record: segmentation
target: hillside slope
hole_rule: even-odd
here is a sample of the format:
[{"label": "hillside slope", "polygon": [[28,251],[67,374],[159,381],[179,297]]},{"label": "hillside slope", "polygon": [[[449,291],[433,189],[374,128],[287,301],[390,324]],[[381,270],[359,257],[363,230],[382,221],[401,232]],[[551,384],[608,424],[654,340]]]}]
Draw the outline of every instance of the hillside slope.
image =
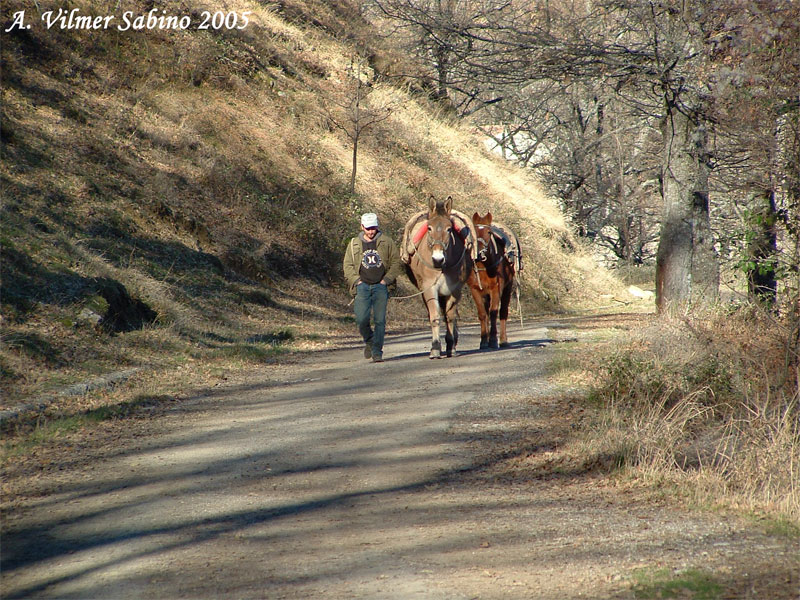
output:
[{"label": "hillside slope", "polygon": [[[145,366],[164,374],[180,366],[217,361],[266,361],[289,345],[295,349],[324,346],[353,329],[341,280],[340,253],[365,209],[380,212],[385,230],[396,235],[409,215],[422,207],[429,195],[452,195],[459,211],[490,211],[520,233],[527,260],[522,302],[527,312],[588,306],[619,290],[618,283],[581,252],[554,204],[525,173],[488,154],[469,129],[427,98],[415,68],[382,41],[348,1],[294,0],[261,3],[241,0],[226,2],[217,27],[199,30],[206,10],[213,19],[219,7],[189,0],[159,3],[128,0],[102,7],[84,0],[37,3],[42,15],[65,17],[50,26],[29,3],[11,0],[0,9],[2,28],[2,262],[2,403],[5,408],[70,383],[115,370]],[[347,123],[344,105],[353,92],[352,65],[361,65],[370,106],[385,106],[390,115],[361,137],[356,195],[349,194],[351,142],[334,123]],[[174,16],[192,27],[132,29],[135,16]],[[113,17],[104,29],[79,29],[68,15]],[[417,304],[395,308],[395,322],[423,323]],[[24,9],[25,26],[14,24]]]}]

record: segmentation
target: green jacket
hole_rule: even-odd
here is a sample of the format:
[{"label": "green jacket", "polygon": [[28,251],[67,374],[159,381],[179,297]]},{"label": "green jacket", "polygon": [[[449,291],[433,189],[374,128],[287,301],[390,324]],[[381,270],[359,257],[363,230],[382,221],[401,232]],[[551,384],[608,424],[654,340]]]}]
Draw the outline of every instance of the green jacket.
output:
[{"label": "green jacket", "polygon": [[[397,279],[401,272],[401,265],[398,250],[393,240],[381,231],[376,238],[377,242],[376,248],[386,268],[384,280],[389,288],[395,287]],[[344,278],[348,285],[351,295],[356,295],[356,284],[360,277],[359,273],[362,255],[362,237],[360,233],[350,241],[345,252],[343,263]]]}]

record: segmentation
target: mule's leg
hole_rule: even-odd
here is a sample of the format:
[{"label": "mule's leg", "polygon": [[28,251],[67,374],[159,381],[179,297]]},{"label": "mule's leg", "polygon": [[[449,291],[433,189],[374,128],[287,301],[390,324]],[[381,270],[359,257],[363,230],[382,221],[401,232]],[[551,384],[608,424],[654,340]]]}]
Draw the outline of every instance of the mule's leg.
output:
[{"label": "mule's leg", "polygon": [[458,342],[458,338],[457,317],[458,319],[457,305],[459,298],[458,296],[451,296],[447,301],[445,308],[446,328],[447,326],[446,337],[446,353],[447,357],[457,356],[456,347]]},{"label": "mule's leg", "polygon": [[506,327],[512,291],[513,291],[513,281],[507,281],[503,287],[500,302],[499,318],[500,322],[500,347],[505,347],[509,346]]},{"label": "mule's leg", "polygon": [[489,346],[491,349],[495,349],[499,348],[498,342],[497,321],[500,304],[500,292],[496,285],[493,285],[491,289],[489,313],[490,326],[489,339]]},{"label": "mule's leg", "polygon": [[480,349],[484,349],[488,348],[488,314],[485,305],[483,292],[471,286],[470,291],[476,306],[481,329],[481,334]]},{"label": "mule's leg", "polygon": [[483,300],[485,319],[484,335],[482,337],[483,344],[482,345],[482,349],[491,349],[491,343],[493,327],[493,320],[491,311],[492,297],[490,289],[486,288]]},{"label": "mule's leg", "polygon": [[426,293],[423,297],[429,314],[429,318],[431,326],[432,340],[430,355],[430,359],[441,358],[440,325],[440,311],[438,299],[438,294],[435,290],[431,293]]}]

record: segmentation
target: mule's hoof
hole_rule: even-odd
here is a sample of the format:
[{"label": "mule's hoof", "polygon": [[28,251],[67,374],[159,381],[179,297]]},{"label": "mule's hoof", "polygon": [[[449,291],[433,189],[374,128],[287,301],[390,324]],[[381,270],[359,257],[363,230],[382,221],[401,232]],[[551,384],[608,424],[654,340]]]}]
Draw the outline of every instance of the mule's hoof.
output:
[{"label": "mule's hoof", "polygon": [[510,343],[507,341],[505,341],[500,343],[500,348],[505,348],[510,347]]},{"label": "mule's hoof", "polygon": [[491,339],[489,342],[489,348],[494,349],[498,349],[499,347],[498,340],[496,339]]},{"label": "mule's hoof", "polygon": [[481,341],[480,344],[480,350],[485,350],[489,348],[489,344],[488,341]]}]

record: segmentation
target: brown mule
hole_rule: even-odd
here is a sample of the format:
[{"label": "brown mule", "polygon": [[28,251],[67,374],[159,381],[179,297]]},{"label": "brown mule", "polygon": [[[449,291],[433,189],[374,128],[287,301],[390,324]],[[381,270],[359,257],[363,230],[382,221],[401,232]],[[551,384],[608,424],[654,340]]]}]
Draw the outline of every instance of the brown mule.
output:
[{"label": "brown mule", "polygon": [[406,268],[408,277],[420,291],[429,316],[432,338],[430,358],[441,358],[440,326],[443,318],[446,326],[446,356],[455,356],[455,348],[458,341],[457,316],[457,305],[461,297],[463,286],[472,270],[473,262],[470,249],[472,242],[471,227],[462,227],[452,216],[452,197],[440,202],[431,196],[426,219],[412,228],[408,226],[403,241],[403,247],[412,249]]},{"label": "brown mule", "polygon": [[[514,285],[515,273],[515,261],[507,255],[507,249],[518,252],[518,248],[507,248],[512,244],[518,245],[515,239],[510,239],[505,229],[492,228],[492,216],[489,211],[483,218],[476,212],[472,219],[477,231],[478,257],[468,279],[469,288],[476,305],[481,326],[481,349],[495,349],[508,346],[506,327],[511,296]],[[498,341],[498,317],[500,324]]]}]

